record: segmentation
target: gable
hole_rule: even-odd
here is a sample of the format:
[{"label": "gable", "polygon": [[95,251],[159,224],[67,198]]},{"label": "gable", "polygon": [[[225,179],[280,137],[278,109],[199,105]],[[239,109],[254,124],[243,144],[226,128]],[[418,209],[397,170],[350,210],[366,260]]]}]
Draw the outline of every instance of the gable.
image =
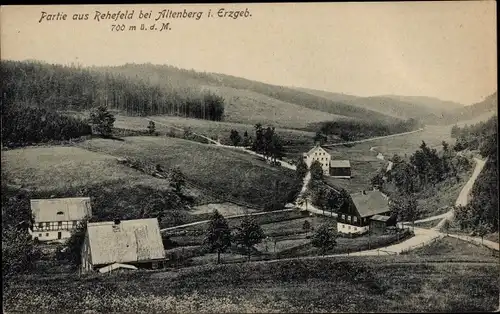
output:
[{"label": "gable", "polygon": [[316,146],[314,147],[305,154],[308,156],[312,156],[316,153],[320,154],[320,153],[325,155],[326,156],[330,156],[330,154],[320,146]]}]

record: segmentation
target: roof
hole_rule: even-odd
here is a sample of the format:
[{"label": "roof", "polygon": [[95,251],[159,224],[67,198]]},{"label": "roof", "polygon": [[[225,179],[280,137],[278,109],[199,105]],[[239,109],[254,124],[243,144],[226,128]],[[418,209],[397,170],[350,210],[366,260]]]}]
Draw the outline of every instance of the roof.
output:
[{"label": "roof", "polygon": [[366,217],[374,215],[386,213],[390,211],[389,209],[387,197],[379,191],[375,190],[376,191],[365,191],[366,194],[360,193],[351,194],[351,198],[357,210],[361,217]]},{"label": "roof", "polygon": [[49,222],[83,220],[86,216],[90,216],[92,213],[90,199],[89,197],[78,197],[74,198],[63,198],[41,199],[31,199],[31,210],[34,216],[35,222]]},{"label": "roof", "polygon": [[381,215],[375,215],[371,217],[371,220],[374,220],[383,222],[387,222],[390,218],[389,216]]},{"label": "roof", "polygon": [[328,152],[321,147],[322,146],[317,145],[312,148],[306,153],[304,153],[304,155],[308,155],[307,156],[313,153],[317,150],[320,150],[328,154]]},{"label": "roof", "polygon": [[121,221],[117,224],[113,222],[106,222],[88,223],[87,230],[92,264],[97,265],[117,263],[123,263],[154,260],[165,258],[165,253],[158,222],[156,218],[148,219],[127,220]]},{"label": "roof", "polygon": [[348,160],[331,160],[330,163],[330,167],[335,168],[350,168],[350,161]]}]

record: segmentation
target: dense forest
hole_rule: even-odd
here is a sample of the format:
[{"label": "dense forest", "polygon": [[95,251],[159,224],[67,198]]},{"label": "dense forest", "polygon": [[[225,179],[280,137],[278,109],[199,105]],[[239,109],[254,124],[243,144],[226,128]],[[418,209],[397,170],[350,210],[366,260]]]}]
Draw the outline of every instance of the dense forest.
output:
[{"label": "dense forest", "polygon": [[397,121],[397,119],[369,109],[349,105],[339,101],[334,101],[323,97],[319,97],[293,88],[269,84],[229,75],[215,73],[197,72],[193,70],[181,69],[168,65],[158,65],[157,64],[126,64],[121,66],[109,67],[94,67],[96,71],[112,73],[129,77],[138,77],[154,84],[169,84],[175,86],[221,86],[250,91],[257,93],[286,102],[299,105],[307,108],[344,116],[362,119],[374,119],[382,121]]},{"label": "dense forest", "polygon": [[120,110],[130,115],[146,115],[165,114],[219,121],[223,119],[224,109],[224,99],[219,96],[195,87],[184,87],[165,84],[154,84],[142,78],[130,78],[123,75],[89,69],[33,62],[2,61],[1,68],[3,98],[15,103],[55,110],[85,110],[103,104],[111,108]]},{"label": "dense forest", "polygon": [[91,134],[92,132],[90,125],[79,119],[63,115],[53,111],[41,108],[25,106],[7,101],[2,101],[2,124],[1,128],[2,132],[1,136],[2,144],[7,147],[15,147],[38,143],[53,141],[63,141]]},{"label": "dense forest", "polygon": [[453,134],[458,137],[456,145],[460,145],[460,147],[471,149],[478,149],[483,158],[488,158],[482,171],[479,175],[471,191],[472,198],[468,206],[457,208],[455,216],[461,229],[467,231],[476,231],[477,233],[492,232],[497,232],[499,215],[498,208],[498,168],[497,115],[486,121],[470,126],[466,126],[462,128],[454,127]]},{"label": "dense forest", "polygon": [[396,122],[371,121],[357,120],[342,120],[325,122],[313,125],[309,128],[317,132],[315,140],[318,141],[322,139],[326,140],[326,135],[335,135],[339,137],[344,141],[351,141],[373,137],[379,136],[383,136],[397,133],[401,133],[415,130],[420,126],[418,121],[414,119],[408,119],[408,120]]}]

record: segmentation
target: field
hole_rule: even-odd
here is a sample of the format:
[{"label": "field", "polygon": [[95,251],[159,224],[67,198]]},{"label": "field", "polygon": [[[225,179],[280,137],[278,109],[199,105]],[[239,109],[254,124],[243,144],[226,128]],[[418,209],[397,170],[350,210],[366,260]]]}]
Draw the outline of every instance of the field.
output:
[{"label": "field", "polygon": [[129,273],[114,273],[106,276],[98,275],[80,278],[76,275],[55,276],[34,278],[30,276],[22,278],[3,292],[3,307],[5,312],[91,311],[95,313],[116,312],[214,312],[248,313],[253,312],[454,312],[489,311],[497,309],[499,292],[498,281],[499,269],[495,263],[442,263],[439,258],[416,259],[398,256],[394,257],[350,257],[330,259],[300,260],[289,261],[197,266],[173,271],[141,271]]},{"label": "field", "polygon": [[275,201],[284,202],[300,190],[301,182],[296,179],[293,171],[279,167],[273,167],[258,160],[254,157],[245,153],[216,147],[180,139],[165,137],[128,137],[121,141],[117,141],[105,139],[94,139],[79,144],[80,146],[89,150],[112,155],[118,157],[127,157],[137,159],[154,166],[159,164],[165,169],[176,167],[187,177],[190,182],[200,189],[208,191],[212,194],[234,198],[254,205],[265,206]]},{"label": "field", "polygon": [[159,189],[166,188],[168,182],[151,177],[119,164],[114,156],[93,152],[77,147],[70,147],[56,146],[54,147],[35,147],[10,150],[2,152],[2,167],[5,181],[15,185],[21,185],[29,189],[33,189],[50,191],[84,187],[108,182],[127,181],[129,185],[139,185],[153,186]]},{"label": "field", "polygon": [[195,215],[200,215],[211,214],[216,209],[221,215],[226,216],[239,215],[243,215],[253,213],[258,211],[253,209],[237,205],[230,203],[216,203],[214,204],[207,204],[201,205],[194,207],[190,214]]},{"label": "field", "polygon": [[436,256],[454,258],[466,258],[470,260],[478,259],[485,260],[490,260],[493,262],[498,262],[498,258],[494,257],[491,251],[484,247],[475,245],[465,241],[447,236],[426,246],[410,251],[407,255],[428,256]]},{"label": "field", "polygon": [[[255,131],[254,126],[258,121],[253,124],[248,124],[214,121],[168,116],[153,116],[148,118],[157,121],[156,126],[156,130],[162,134],[168,134],[172,132],[181,135],[180,129],[190,129],[194,132],[215,139],[220,138],[221,143],[226,144],[231,144],[229,138],[231,130],[237,130],[242,137],[245,131],[253,138],[255,138]],[[276,127],[276,131],[285,142],[289,142],[295,144],[305,144],[312,145],[313,141],[314,133],[305,131],[290,129],[279,128],[276,124],[272,124]],[[114,127],[136,130],[145,130],[149,122],[145,118],[117,115]],[[265,128],[268,126],[264,121],[260,121]]]},{"label": "field", "polygon": [[224,96],[226,103],[224,116],[224,120],[228,122],[233,122],[253,125],[257,123],[270,124],[282,128],[303,128],[307,127],[309,123],[317,122],[330,121],[341,119],[352,119],[351,117],[343,116],[312,109],[297,104],[284,101],[259,93],[244,89],[239,89],[227,87],[203,86],[207,89]]}]

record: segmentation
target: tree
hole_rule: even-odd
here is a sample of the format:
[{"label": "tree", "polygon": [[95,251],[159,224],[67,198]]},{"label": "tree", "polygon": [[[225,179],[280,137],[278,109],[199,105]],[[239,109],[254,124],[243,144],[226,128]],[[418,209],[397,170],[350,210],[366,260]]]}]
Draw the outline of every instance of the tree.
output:
[{"label": "tree", "polygon": [[76,228],[72,230],[71,235],[65,242],[64,246],[65,248],[64,256],[70,263],[75,268],[81,265],[81,254],[82,246],[84,242],[87,229],[87,225],[91,217],[86,217],[82,222],[78,224]]},{"label": "tree", "polygon": [[304,158],[299,158],[297,162],[296,169],[296,173],[298,178],[302,179],[306,176],[308,169],[307,165],[303,159]]},{"label": "tree", "polygon": [[115,121],[115,117],[110,113],[105,105],[99,105],[91,110],[89,120],[89,122],[93,128],[94,131],[103,136],[110,136],[112,133],[112,129]]},{"label": "tree", "polygon": [[449,230],[451,226],[451,224],[449,220],[447,219],[446,219],[442,226],[443,229],[446,234],[448,235]]},{"label": "tree", "polygon": [[251,251],[253,246],[261,242],[265,237],[265,235],[262,229],[255,221],[251,216],[245,216],[242,221],[240,226],[237,228],[237,232],[235,237],[237,243],[243,246],[247,249],[248,259],[249,261],[251,256]]},{"label": "tree", "polygon": [[324,256],[326,252],[332,249],[333,249],[336,244],[336,234],[325,224],[323,224],[314,232],[311,243],[314,246],[321,249],[322,255]]},{"label": "tree", "polygon": [[259,123],[258,122],[255,126],[255,140],[252,144],[252,149],[257,152],[260,153],[264,151],[264,142],[262,125]]},{"label": "tree", "polygon": [[40,252],[35,245],[29,234],[24,230],[17,230],[12,226],[6,228],[2,228],[2,278],[5,285],[11,277],[17,274],[30,271],[33,266],[35,261],[40,257]]},{"label": "tree", "polygon": [[383,176],[381,172],[379,172],[371,179],[371,183],[372,187],[379,189],[383,186],[384,182]]},{"label": "tree", "polygon": [[249,136],[247,131],[245,131],[243,137],[243,141],[242,146],[246,147],[251,146],[251,138]]},{"label": "tree", "polygon": [[317,189],[315,194],[314,195],[314,201],[315,205],[319,207],[323,212],[323,216],[326,208],[327,208],[328,204],[329,190],[325,187],[321,187]]},{"label": "tree", "polygon": [[177,193],[180,193],[185,183],[184,175],[182,173],[178,168],[174,168],[171,173],[171,180],[170,185],[174,188]]},{"label": "tree", "polygon": [[412,193],[408,194],[402,193],[404,194],[398,194],[393,198],[389,204],[392,214],[397,215],[397,220],[402,222],[407,221],[411,221],[414,229],[414,221],[418,218],[419,214],[419,210],[415,196]]},{"label": "tree", "polygon": [[323,179],[323,170],[320,162],[316,160],[314,161],[313,161],[310,167],[311,179],[314,180],[318,180],[318,181]]},{"label": "tree", "polygon": [[327,141],[327,137],[323,134],[322,133],[321,131],[317,131],[313,139],[315,143],[320,143],[318,144],[322,145]]},{"label": "tree", "polygon": [[216,210],[214,210],[205,236],[204,243],[208,248],[211,252],[216,251],[217,253],[217,263],[220,264],[220,254],[225,252],[231,245],[231,232],[228,226],[226,219]]},{"label": "tree", "polygon": [[231,143],[232,141],[233,146],[237,146],[239,145],[241,141],[241,137],[238,132],[237,130],[231,130],[230,137]]},{"label": "tree", "polygon": [[150,134],[154,134],[155,132],[155,122],[150,120],[148,124],[148,128],[147,126],[148,132]]},{"label": "tree", "polygon": [[303,224],[302,228],[307,234],[310,231],[311,227],[311,225],[309,221],[307,220],[305,220]]},{"label": "tree", "polygon": [[478,222],[474,228],[474,230],[477,234],[477,235],[481,237],[482,244],[484,244],[483,241],[484,237],[491,229],[491,224],[488,223],[482,220]]}]

